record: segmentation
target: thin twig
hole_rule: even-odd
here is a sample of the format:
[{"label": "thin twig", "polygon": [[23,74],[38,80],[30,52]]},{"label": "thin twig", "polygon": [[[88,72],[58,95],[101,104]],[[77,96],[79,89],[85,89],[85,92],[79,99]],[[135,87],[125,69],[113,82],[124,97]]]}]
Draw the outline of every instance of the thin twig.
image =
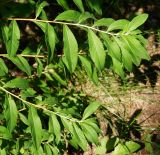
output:
[{"label": "thin twig", "polygon": [[[42,20],[38,19],[24,18],[8,18],[6,19],[0,19],[1,20],[8,20],[23,21],[38,22],[49,23],[58,24],[65,25],[76,26],[89,29],[99,32],[114,36],[118,36],[120,34],[118,33],[113,33],[106,31],[97,29],[97,28],[86,25],[85,25],[78,23],[73,23],[60,21],[52,20],[53,21],[49,20]],[[124,35],[126,35],[125,33]]]},{"label": "thin twig", "polygon": [[[21,54],[17,54],[17,56],[19,56],[31,58],[46,58],[46,56],[42,55],[31,55]],[[8,54],[0,54],[0,57],[8,57]]]},{"label": "thin twig", "polygon": [[67,116],[65,116],[53,111],[51,111],[42,106],[34,104],[25,100],[14,94],[4,88],[0,86],[0,89],[4,92],[12,96],[13,97],[14,97],[21,101],[28,106],[30,106],[34,107],[38,109],[41,109],[45,112],[52,114],[54,114],[60,117],[61,118],[63,118],[73,122],[79,122],[77,123],[82,122],[82,120],[78,120],[73,118],[71,118]]}]

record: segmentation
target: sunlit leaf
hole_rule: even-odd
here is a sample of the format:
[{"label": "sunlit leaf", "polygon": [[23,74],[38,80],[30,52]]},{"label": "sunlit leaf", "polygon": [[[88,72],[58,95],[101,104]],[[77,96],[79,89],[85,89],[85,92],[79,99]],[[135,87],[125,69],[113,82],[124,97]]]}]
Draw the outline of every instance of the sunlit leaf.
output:
[{"label": "sunlit leaf", "polygon": [[87,118],[97,110],[101,104],[100,103],[95,101],[95,102],[90,103],[89,105],[85,110],[83,114],[83,119],[86,119]]},{"label": "sunlit leaf", "polygon": [[13,132],[14,129],[16,125],[17,121],[18,113],[16,105],[14,101],[10,95],[6,95],[5,100],[5,107],[6,105],[5,110],[5,116],[7,124],[7,127],[11,134],[12,131]]},{"label": "sunlit leaf", "polygon": [[11,139],[12,137],[11,133],[9,131],[6,127],[2,126],[0,126],[0,137],[3,139]]},{"label": "sunlit leaf", "polygon": [[55,38],[56,40],[54,28],[49,24],[47,24],[46,27],[45,36],[45,40],[48,51],[48,63],[50,63],[53,59],[54,52],[55,46],[55,41],[56,43]]},{"label": "sunlit leaf", "polygon": [[148,18],[148,14],[144,14],[146,13],[142,14],[141,14],[132,19],[133,20],[129,23],[128,27],[128,31],[132,31],[136,29],[143,24],[144,24],[144,23],[147,19]]},{"label": "sunlit leaf", "polygon": [[43,1],[39,4],[37,4],[36,9],[36,18],[40,15],[44,7],[48,6],[48,3],[45,1]]},{"label": "sunlit leaf", "polygon": [[11,21],[11,22],[9,26],[9,36],[8,40],[6,44],[7,52],[9,56],[15,56],[15,55],[17,51],[19,46],[20,32],[17,22],[15,20]]},{"label": "sunlit leaf", "polygon": [[89,30],[88,31],[88,36],[89,50],[91,57],[91,58],[95,64],[95,66],[96,66],[98,70],[102,70],[104,67],[105,63],[106,53],[103,46],[102,42],[100,40],[93,31]]},{"label": "sunlit leaf", "polygon": [[82,23],[88,19],[95,19],[94,15],[89,13],[90,12],[85,12],[81,14],[79,18],[79,21],[77,22]]},{"label": "sunlit leaf", "polygon": [[63,30],[63,34],[64,50],[63,48],[64,52],[64,59],[66,60],[65,63],[68,69],[71,73],[75,70],[77,64],[78,56],[78,45],[76,40],[73,34],[69,28],[67,27],[69,26],[64,25]]},{"label": "sunlit leaf", "polygon": [[60,20],[69,21],[74,22],[78,22],[78,20],[81,14],[80,13],[80,12],[72,10],[69,10],[65,11],[58,15],[55,20],[59,21]]},{"label": "sunlit leaf", "polygon": [[68,4],[66,0],[56,0],[60,6],[61,6],[65,9],[68,10],[69,8]]},{"label": "sunlit leaf", "polygon": [[96,21],[95,22],[93,26],[104,26],[109,27],[115,20],[111,18],[103,18],[101,19],[100,19]]},{"label": "sunlit leaf", "polygon": [[29,81],[26,79],[19,78],[15,78],[15,79],[8,81],[5,85],[4,83],[4,87],[9,88],[13,88],[26,89],[29,87]]},{"label": "sunlit leaf", "polygon": [[35,108],[31,107],[30,106],[28,117],[29,123],[31,127],[31,133],[33,141],[34,146],[37,152],[39,152],[40,146],[41,146],[42,134],[42,126],[40,118],[37,113],[37,110]]},{"label": "sunlit leaf", "polygon": [[57,144],[59,143],[61,136],[61,128],[58,120],[56,116],[57,115],[52,114],[49,119],[49,132],[54,134],[56,138],[55,140]]},{"label": "sunlit leaf", "polygon": [[84,12],[84,8],[83,5],[82,0],[73,0],[74,2],[80,10],[82,12]]}]

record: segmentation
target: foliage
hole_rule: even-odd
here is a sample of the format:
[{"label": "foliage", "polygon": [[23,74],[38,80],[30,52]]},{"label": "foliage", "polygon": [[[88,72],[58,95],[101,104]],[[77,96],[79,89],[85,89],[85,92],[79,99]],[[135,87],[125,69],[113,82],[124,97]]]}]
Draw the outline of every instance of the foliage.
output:
[{"label": "foliage", "polygon": [[[80,0],[75,0],[71,3],[65,0],[58,0],[54,2],[40,1],[36,2],[32,0],[15,2],[10,0],[6,1],[0,1],[1,27],[1,32],[2,52],[0,55],[0,88],[1,92],[0,103],[1,110],[0,125],[0,154],[48,154],[61,154],[71,146],[77,149],[86,150],[90,143],[94,143],[98,146],[98,138],[100,130],[95,112],[102,104],[91,99],[82,93],[75,90],[74,84],[78,70],[85,70],[89,78],[96,84],[98,84],[98,77],[106,67],[116,73],[123,79],[125,79],[125,71],[132,71],[132,65],[139,65],[142,59],[150,60],[145,48],[146,42],[138,28],[147,20],[148,14],[142,14],[137,16],[130,21],[126,19],[115,20],[111,18],[100,18],[103,12],[101,8],[103,3],[91,0],[83,2]],[[126,147],[131,147],[131,152],[136,151],[139,145],[131,141],[125,143]],[[117,154],[117,150],[126,151],[122,144],[118,144],[113,154]],[[59,7],[54,13],[54,5]],[[60,11],[63,7],[64,12]]]}]

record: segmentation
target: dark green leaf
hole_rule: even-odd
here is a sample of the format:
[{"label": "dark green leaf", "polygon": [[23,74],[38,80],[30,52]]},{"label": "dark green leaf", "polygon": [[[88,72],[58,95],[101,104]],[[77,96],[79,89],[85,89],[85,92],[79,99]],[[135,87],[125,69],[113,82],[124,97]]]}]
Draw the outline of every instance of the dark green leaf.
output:
[{"label": "dark green leaf", "polygon": [[83,114],[83,120],[85,120],[87,118],[97,110],[101,104],[100,103],[95,101],[95,102],[90,103],[89,105],[85,110]]},{"label": "dark green leaf", "polygon": [[72,10],[67,10],[69,11],[65,11],[57,16],[55,20],[59,21],[60,20],[69,21],[74,22],[78,22],[78,20],[81,14],[80,13],[80,12]]},{"label": "dark green leaf", "polygon": [[106,53],[103,46],[102,42],[100,40],[93,31],[89,30],[88,31],[88,37],[89,49],[91,57],[91,58],[95,64],[95,66],[96,66],[98,70],[102,70],[104,67],[105,63]]},{"label": "dark green leaf", "polygon": [[7,127],[11,134],[11,131],[12,133],[16,125],[17,121],[18,113],[16,105],[14,101],[10,95],[7,96],[6,94],[5,101],[5,107],[6,105],[5,110],[5,116],[7,124]]},{"label": "dark green leaf", "polygon": [[26,79],[19,78],[15,78],[15,79],[8,81],[4,86],[4,87],[9,88],[13,88],[26,89],[29,87],[29,81]]},{"label": "dark green leaf", "polygon": [[77,64],[78,56],[78,45],[76,40],[73,34],[69,28],[67,27],[69,26],[64,25],[63,30],[63,34],[64,50],[64,54],[65,64],[70,72],[72,73],[75,69]]}]

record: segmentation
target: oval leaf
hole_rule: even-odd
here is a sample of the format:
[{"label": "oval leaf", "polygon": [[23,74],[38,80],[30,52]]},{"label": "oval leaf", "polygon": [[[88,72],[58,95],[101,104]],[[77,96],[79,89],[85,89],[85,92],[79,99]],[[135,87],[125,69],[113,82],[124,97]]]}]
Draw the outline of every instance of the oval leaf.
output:
[{"label": "oval leaf", "polygon": [[147,20],[148,16],[148,14],[141,14],[139,15],[134,18],[133,19],[129,24],[128,29],[128,31],[132,31],[136,29],[140,26]]},{"label": "oval leaf", "polygon": [[5,116],[7,124],[7,127],[11,134],[12,131],[13,132],[14,129],[16,125],[18,114],[17,108],[15,103],[11,96],[9,95],[8,97],[6,94],[5,101],[5,107],[6,105],[5,110]]},{"label": "oval leaf", "polygon": [[89,30],[88,33],[89,50],[90,52],[91,58],[95,64],[95,66],[96,66],[98,70],[102,70],[104,67],[105,63],[106,53],[104,49],[103,45],[99,38],[95,35],[93,31]]},{"label": "oval leaf", "polygon": [[72,10],[68,10],[66,11],[65,11],[57,16],[55,20],[58,20],[56,21],[61,20],[74,22],[78,22],[78,20],[81,14],[80,13],[80,12]]},{"label": "oval leaf", "polygon": [[44,7],[48,6],[48,3],[45,1],[44,1],[36,6],[36,18],[40,15],[43,10]]},{"label": "oval leaf", "polygon": [[69,26],[64,25],[63,30],[63,34],[64,50],[64,58],[65,64],[68,69],[71,73],[75,70],[77,64],[78,56],[78,45],[76,40],[73,34],[69,28],[67,27]]},{"label": "oval leaf", "polygon": [[73,0],[76,5],[80,10],[82,12],[84,12],[84,8],[83,5],[82,0]]},{"label": "oval leaf", "polygon": [[56,40],[54,28],[49,24],[47,24],[46,27],[45,36],[45,40],[48,51],[48,63],[50,63],[53,59],[54,52],[55,46],[55,38]]},{"label": "oval leaf", "polygon": [[7,45],[6,49],[7,47],[7,52],[9,56],[15,56],[15,55],[17,51],[19,46],[20,32],[17,22],[14,20],[10,23],[9,30],[9,36],[7,44],[5,45]]},{"label": "oval leaf", "polygon": [[61,6],[65,9],[68,10],[69,8],[68,4],[66,0],[56,0],[60,6]]},{"label": "oval leaf", "polygon": [[96,21],[93,26],[104,26],[109,27],[115,20],[111,18],[103,18],[101,19]]},{"label": "oval leaf", "polygon": [[90,103],[88,107],[84,110],[83,116],[83,120],[85,120],[87,118],[97,110],[101,104],[100,103],[95,101],[95,102]]},{"label": "oval leaf", "polygon": [[31,133],[33,141],[34,146],[37,152],[39,151],[41,145],[42,135],[42,126],[41,121],[37,113],[37,110],[35,108],[31,107],[30,106],[28,117],[29,122],[31,129]]}]

